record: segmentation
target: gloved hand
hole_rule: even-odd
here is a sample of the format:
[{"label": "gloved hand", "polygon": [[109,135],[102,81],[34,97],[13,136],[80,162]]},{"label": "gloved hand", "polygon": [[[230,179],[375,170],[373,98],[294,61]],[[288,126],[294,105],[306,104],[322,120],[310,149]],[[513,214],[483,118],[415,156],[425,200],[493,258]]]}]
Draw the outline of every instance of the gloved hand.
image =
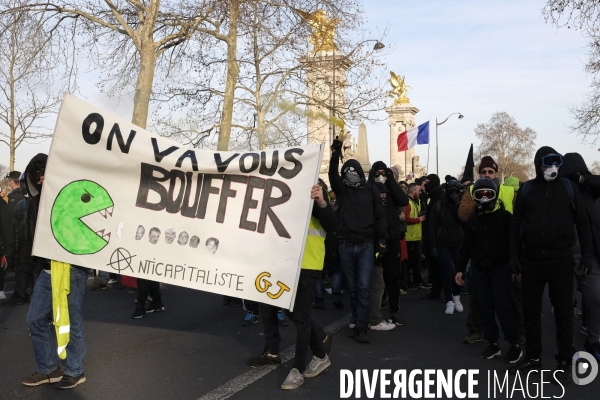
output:
[{"label": "gloved hand", "polygon": [[520,275],[522,272],[522,267],[520,262],[519,257],[512,256],[510,259],[509,264],[514,275]]},{"label": "gloved hand", "polygon": [[379,240],[377,248],[376,247],[375,251],[378,255],[377,259],[378,258],[381,258],[386,254],[387,250],[387,245],[385,240]]},{"label": "gloved hand", "polygon": [[430,249],[430,254],[433,259],[437,260],[439,256],[438,251],[436,247],[434,247]]},{"label": "gloved hand", "polygon": [[0,260],[0,268],[6,270],[8,265],[7,262],[6,257],[7,256],[3,255]]},{"label": "gloved hand", "polygon": [[335,139],[330,147],[333,153],[337,152],[340,153],[342,148],[342,142],[337,139]]},{"label": "gloved hand", "polygon": [[581,262],[583,265],[583,274],[582,279],[584,279],[591,273],[593,266],[593,258],[583,258],[582,257]]},{"label": "gloved hand", "polygon": [[[386,176],[388,179],[389,180],[394,180],[395,182],[395,179],[393,171],[392,172],[391,168],[388,168],[384,171],[386,172]],[[386,182],[387,184],[387,179]]]}]

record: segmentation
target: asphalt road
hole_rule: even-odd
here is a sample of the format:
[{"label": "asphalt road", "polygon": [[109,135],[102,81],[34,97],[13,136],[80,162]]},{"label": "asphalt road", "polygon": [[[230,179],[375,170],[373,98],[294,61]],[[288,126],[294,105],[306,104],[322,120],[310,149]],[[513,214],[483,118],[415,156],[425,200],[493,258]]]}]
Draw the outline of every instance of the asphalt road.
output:
[{"label": "asphalt road", "polygon": [[[134,307],[135,295],[111,286],[106,290],[93,293],[90,278],[84,304],[85,333],[87,348],[85,363],[86,382],[72,390],[58,391],[49,385],[33,388],[23,386],[18,379],[35,371],[33,352],[26,324],[27,306],[0,306],[0,399],[191,399],[337,399],[341,396],[340,370],[366,370],[369,375],[380,369],[401,370],[428,369],[451,370],[470,369],[479,370],[474,391],[481,398],[542,398],[541,387],[544,396],[568,399],[600,399],[600,376],[589,385],[579,386],[572,383],[564,388],[548,383],[541,385],[539,375],[521,381],[530,391],[520,391],[518,382],[511,378],[503,392],[488,385],[488,370],[503,376],[507,366],[501,359],[483,360],[479,356],[488,343],[464,344],[460,341],[466,333],[465,322],[468,309],[468,296],[463,296],[465,312],[446,316],[442,302],[419,300],[426,290],[412,291],[401,297],[401,310],[408,324],[388,332],[370,332],[371,344],[361,344],[348,337],[349,301],[345,298],[346,310],[335,310],[330,298],[326,299],[326,310],[312,312],[315,318],[330,329],[335,330],[330,368],[316,378],[309,379],[296,391],[286,392],[278,388],[291,368],[295,333],[292,323],[281,329],[283,356],[289,360],[277,368],[253,369],[245,365],[245,360],[260,353],[264,343],[261,322],[248,328],[240,325],[245,313],[241,308],[223,306],[221,296],[168,285],[162,289],[166,312],[151,314],[140,320],[129,319]],[[544,304],[544,368],[551,370],[555,367],[554,323],[547,298]],[[574,321],[576,348],[582,349],[584,336],[579,333],[580,322]],[[373,398],[382,398],[378,383]],[[466,377],[460,383],[461,390],[466,390]],[[5,290],[10,291],[12,284],[9,277]],[[360,398],[368,398],[363,386]],[[503,352],[509,349],[505,342],[501,344]],[[548,382],[552,376],[548,373],[543,381]],[[393,382],[388,392],[393,393]],[[461,395],[455,391],[453,398]]]}]

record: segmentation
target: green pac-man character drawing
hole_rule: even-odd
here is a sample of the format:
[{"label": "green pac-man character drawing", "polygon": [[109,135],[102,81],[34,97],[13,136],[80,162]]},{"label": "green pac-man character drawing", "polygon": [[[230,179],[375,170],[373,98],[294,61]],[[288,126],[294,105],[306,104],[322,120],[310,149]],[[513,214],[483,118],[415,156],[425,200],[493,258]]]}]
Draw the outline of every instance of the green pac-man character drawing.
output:
[{"label": "green pac-man character drawing", "polygon": [[51,213],[51,227],[54,237],[63,248],[72,254],[83,255],[97,253],[107,245],[110,239],[110,232],[105,233],[105,229],[95,231],[83,222],[82,218],[98,212],[105,219],[112,216],[114,204],[110,195],[100,184],[87,180],[78,180],[70,183],[61,189],[54,202]]}]

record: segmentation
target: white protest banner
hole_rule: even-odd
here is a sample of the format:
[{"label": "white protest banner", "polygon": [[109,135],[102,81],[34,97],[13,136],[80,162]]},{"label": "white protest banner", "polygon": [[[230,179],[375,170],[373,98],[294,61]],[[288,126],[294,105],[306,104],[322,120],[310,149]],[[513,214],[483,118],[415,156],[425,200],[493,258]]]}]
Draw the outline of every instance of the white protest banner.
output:
[{"label": "white protest banner", "polygon": [[249,152],[220,152],[187,148],[178,143],[147,131],[72,96],[66,96],[61,107],[51,147],[44,180],[33,250],[33,255],[92,268],[290,308],[293,304],[312,204],[310,191],[317,178],[322,156],[320,145]]}]

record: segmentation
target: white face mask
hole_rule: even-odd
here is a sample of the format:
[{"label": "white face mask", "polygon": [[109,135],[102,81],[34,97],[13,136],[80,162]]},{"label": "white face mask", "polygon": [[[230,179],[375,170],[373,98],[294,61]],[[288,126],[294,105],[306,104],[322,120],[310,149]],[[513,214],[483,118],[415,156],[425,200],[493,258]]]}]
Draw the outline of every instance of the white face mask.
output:
[{"label": "white face mask", "polygon": [[558,172],[559,168],[555,165],[551,166],[553,167],[548,168],[543,172],[545,180],[550,181],[554,180],[558,175]]},{"label": "white face mask", "polygon": [[376,177],[375,180],[376,182],[385,183],[387,179],[387,177],[385,176],[379,175],[381,176]]}]

